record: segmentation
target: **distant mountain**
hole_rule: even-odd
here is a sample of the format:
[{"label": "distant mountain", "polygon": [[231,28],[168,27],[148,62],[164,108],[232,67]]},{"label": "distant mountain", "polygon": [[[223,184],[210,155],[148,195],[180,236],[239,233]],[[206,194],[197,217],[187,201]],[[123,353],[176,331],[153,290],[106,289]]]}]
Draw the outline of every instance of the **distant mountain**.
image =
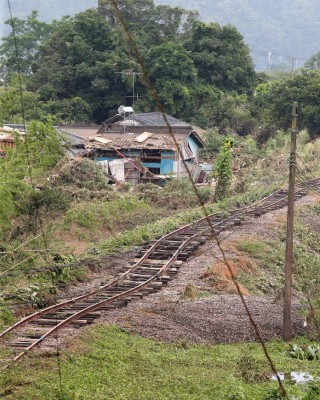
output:
[{"label": "distant mountain", "polygon": [[[224,25],[229,23],[235,25],[244,37],[252,52],[252,56],[258,70],[265,69],[268,65],[268,54],[271,49],[271,63],[291,66],[292,61],[290,57],[297,59],[294,63],[300,66],[312,55],[320,50],[320,0],[314,0],[170,0],[170,5],[191,9],[199,10],[202,19],[206,21],[215,21]],[[169,0],[155,0],[159,4],[166,4]]]},{"label": "distant mountain", "polygon": [[[24,18],[31,13],[32,10],[39,10],[39,19],[43,21],[49,22],[55,19],[59,19],[63,16],[67,15],[71,15],[89,8],[96,7],[98,0],[23,0],[11,0],[11,5],[12,13],[14,17]],[[0,36],[6,35],[10,29],[7,25],[3,25],[5,20],[9,19],[9,12],[7,2],[7,0],[0,0]]]}]

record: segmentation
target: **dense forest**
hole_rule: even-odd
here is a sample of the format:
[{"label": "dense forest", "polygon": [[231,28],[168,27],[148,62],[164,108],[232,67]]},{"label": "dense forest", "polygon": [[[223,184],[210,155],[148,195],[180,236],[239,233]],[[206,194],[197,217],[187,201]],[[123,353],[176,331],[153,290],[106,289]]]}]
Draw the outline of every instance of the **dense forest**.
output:
[{"label": "dense forest", "polygon": [[[262,71],[268,67],[268,51],[272,50],[271,61],[274,68],[291,68],[292,61],[289,57],[297,58],[297,66],[302,66],[309,57],[318,50],[319,45],[316,39],[320,34],[320,23],[317,17],[320,13],[320,3],[316,0],[283,0],[279,1],[263,0],[248,0],[244,1],[236,0],[194,0],[190,1],[182,0],[171,0],[170,7],[178,6],[191,10],[199,10],[201,18],[207,22],[214,21],[224,25],[229,23],[235,26],[244,37],[252,52],[252,56],[257,69]],[[97,5],[97,0],[83,0],[79,1],[69,0],[63,4],[63,7],[56,7],[57,1],[53,0],[42,1],[38,0],[13,0],[12,9],[14,15],[20,18],[25,18],[34,9],[39,10],[39,18],[44,21],[49,22],[54,19],[58,19],[65,15],[71,15]],[[9,15],[6,0],[0,0],[0,5],[3,12],[0,17],[0,34],[7,34],[10,30],[3,24]],[[155,4],[166,4],[168,0],[157,0]]]}]

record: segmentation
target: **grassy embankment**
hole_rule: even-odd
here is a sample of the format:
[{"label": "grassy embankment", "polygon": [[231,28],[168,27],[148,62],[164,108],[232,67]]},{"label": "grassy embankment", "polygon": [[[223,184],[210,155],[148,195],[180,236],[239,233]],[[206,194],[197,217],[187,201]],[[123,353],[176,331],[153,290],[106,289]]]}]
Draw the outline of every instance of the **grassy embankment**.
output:
[{"label": "grassy embankment", "polygon": [[[167,344],[130,335],[124,331],[114,327],[97,326],[89,329],[66,351],[62,351],[59,359],[61,370],[61,386],[60,386],[57,355],[53,355],[45,357],[31,356],[0,377],[1,395],[10,400],[103,400],[107,399],[124,400],[169,400],[195,399],[200,400],[234,400],[238,399],[251,400],[270,400],[280,398],[275,395],[277,384],[269,380],[271,373],[260,347],[256,344],[218,345],[205,346],[199,345],[190,345],[185,343]],[[268,344],[268,349],[279,372],[297,371],[308,372],[314,376],[320,376],[319,361],[298,360],[291,358],[288,353],[289,345],[274,341]],[[285,384],[291,399],[294,394],[300,399],[317,399],[320,393],[319,388],[303,385]],[[300,339],[299,345],[307,344],[306,340]]]}]

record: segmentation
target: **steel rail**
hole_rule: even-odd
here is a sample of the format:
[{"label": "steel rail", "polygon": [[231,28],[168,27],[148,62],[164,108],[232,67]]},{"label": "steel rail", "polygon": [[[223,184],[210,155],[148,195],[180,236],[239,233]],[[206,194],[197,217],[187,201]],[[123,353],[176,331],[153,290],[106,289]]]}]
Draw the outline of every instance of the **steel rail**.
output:
[{"label": "steel rail", "polygon": [[78,312],[64,320],[55,326],[17,356],[13,360],[14,362],[19,360],[22,357],[28,352],[39,344],[47,337],[54,333],[54,332],[87,314],[98,309],[107,304],[123,298],[138,291],[147,286],[154,281],[163,274],[176,259],[179,254],[186,246],[189,242],[193,240],[204,232],[210,230],[210,228],[206,228],[205,230],[195,234],[183,242],[172,256],[157,273],[147,280],[139,285],[135,287],[92,305]]},{"label": "steel rail", "polygon": [[[125,298],[131,294],[139,291],[157,279],[169,268],[171,264],[175,262],[179,254],[188,244],[198,237],[203,235],[211,230],[211,227],[207,227],[192,235],[183,242],[171,257],[154,275],[144,282],[134,287],[89,306],[79,311],[60,322],[25,349],[12,360],[13,363],[18,361],[31,350],[42,342],[46,338],[51,335],[56,331],[89,313],[101,308],[102,307],[117,300]],[[192,223],[178,229],[163,237],[158,241],[159,243],[175,234],[194,226],[196,224]],[[123,277],[133,272],[133,269],[130,269],[113,283],[117,283],[123,279]],[[139,261],[135,266],[139,264],[147,258],[150,252],[148,251]],[[70,301],[59,304],[59,309],[64,308],[60,305],[69,305]],[[36,313],[37,317],[48,313],[43,313],[44,309],[41,313]],[[225,219],[215,224],[219,225],[225,222]],[[23,319],[22,323],[30,322],[30,320]],[[46,308],[46,310],[53,311],[53,307]],[[112,283],[103,287],[108,288],[112,286]],[[76,299],[86,298],[89,296],[81,296]],[[16,328],[23,324],[15,324],[15,328]],[[97,291],[94,291],[95,294],[101,292],[101,290]],[[153,249],[158,246],[153,245],[151,249]],[[228,220],[233,218],[231,216]]]},{"label": "steel rail", "polygon": [[[259,212],[259,215],[281,207],[287,203],[287,193],[283,188],[256,202],[247,206],[243,207],[239,210],[231,210],[227,218],[223,218],[224,213],[220,212],[209,215],[209,217],[204,217],[192,223],[183,226],[167,234],[156,240],[140,259],[130,268],[111,282],[97,289],[80,296],[75,297],[67,301],[43,309],[24,318],[5,330],[0,334],[0,338],[26,324],[54,311],[62,310],[68,306],[93,297],[92,301],[95,301],[94,296],[105,291],[108,296],[108,290],[118,286],[120,291],[122,281],[138,270],[141,265],[156,251],[159,246],[165,244],[167,240],[179,234],[184,233],[190,236],[185,239],[181,238],[181,242],[178,247],[169,259],[159,260],[159,263],[164,262],[163,266],[156,270],[155,274],[145,281],[137,285],[112,296],[112,292],[110,292],[111,296],[95,303],[74,313],[58,323],[38,338],[13,359],[12,362],[16,362],[50,335],[67,325],[94,311],[104,307],[106,305],[125,298],[137,292],[151,284],[163,275],[177,259],[182,250],[191,242],[204,235],[210,234],[215,235],[215,230],[221,226],[220,232],[229,228],[230,226],[239,216],[251,214],[253,212]],[[297,184],[295,192],[296,196],[302,195],[307,185],[320,185],[320,178],[315,178],[311,180]],[[212,226],[200,228],[205,221],[210,225],[208,218],[213,222],[215,218],[219,219]],[[265,203],[276,196],[283,196],[281,198],[266,204]],[[193,233],[192,228],[201,229],[197,232]],[[136,281],[132,280],[131,284]]]},{"label": "steel rail", "polygon": [[[38,317],[39,317],[52,311],[56,311],[65,306],[73,304],[81,300],[84,300],[107,289],[112,287],[116,285],[121,280],[135,271],[163,241],[187,229],[192,227],[207,219],[205,217],[193,223],[188,224],[173,231],[163,236],[155,242],[139,261],[133,266],[114,280],[98,289],[87,293],[64,302],[59,303],[48,307],[34,313],[24,318],[0,333],[0,338],[12,331],[28,322],[30,322]],[[220,213],[212,214],[211,216],[219,215]]]}]

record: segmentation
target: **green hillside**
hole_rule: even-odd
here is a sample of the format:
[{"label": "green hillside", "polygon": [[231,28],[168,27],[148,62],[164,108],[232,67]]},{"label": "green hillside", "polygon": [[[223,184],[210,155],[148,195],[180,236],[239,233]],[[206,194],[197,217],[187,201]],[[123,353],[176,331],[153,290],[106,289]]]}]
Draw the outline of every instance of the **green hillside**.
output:
[{"label": "green hillside", "polygon": [[[291,62],[288,57],[298,58],[298,66],[303,65],[307,58],[318,51],[320,47],[319,39],[320,33],[320,21],[318,17],[320,13],[320,2],[315,0],[203,0],[172,0],[171,6],[177,5],[187,9],[195,9],[200,11],[201,18],[207,21],[214,21],[224,24],[234,24],[244,37],[251,50],[257,69],[265,69],[268,64],[268,51],[272,51],[272,60],[273,64],[285,63],[289,66]],[[156,2],[165,4],[166,0],[159,0]]]}]

